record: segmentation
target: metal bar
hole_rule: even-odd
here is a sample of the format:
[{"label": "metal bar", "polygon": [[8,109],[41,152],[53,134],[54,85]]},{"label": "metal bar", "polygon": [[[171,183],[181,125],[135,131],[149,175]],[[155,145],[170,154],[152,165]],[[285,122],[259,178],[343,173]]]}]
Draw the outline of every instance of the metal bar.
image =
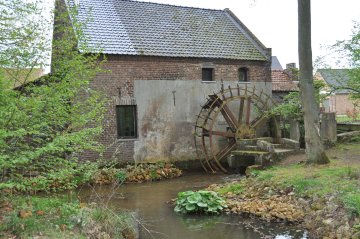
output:
[{"label": "metal bar", "polygon": [[230,85],[228,87],[231,97],[233,97],[233,95]]}]

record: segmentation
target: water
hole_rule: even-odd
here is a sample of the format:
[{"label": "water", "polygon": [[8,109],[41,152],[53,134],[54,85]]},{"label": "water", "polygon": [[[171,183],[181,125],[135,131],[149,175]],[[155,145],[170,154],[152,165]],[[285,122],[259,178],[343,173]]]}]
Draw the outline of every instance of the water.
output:
[{"label": "water", "polygon": [[182,215],[176,214],[173,210],[173,206],[169,201],[177,196],[177,193],[181,191],[201,189],[211,184],[231,180],[231,177],[226,177],[222,175],[210,175],[198,173],[194,174],[189,174],[179,178],[165,181],[139,184],[126,184],[115,189],[111,186],[104,186],[93,188],[88,188],[80,190],[80,197],[84,200],[89,202],[94,201],[98,203],[107,203],[116,208],[136,211],[141,222],[140,231],[140,239],[160,239],[164,238],[175,239],[236,239],[277,238],[281,239],[290,238],[306,238],[303,231],[280,223],[267,223],[262,221],[236,216],[230,216],[224,215],[218,216],[196,215]]}]

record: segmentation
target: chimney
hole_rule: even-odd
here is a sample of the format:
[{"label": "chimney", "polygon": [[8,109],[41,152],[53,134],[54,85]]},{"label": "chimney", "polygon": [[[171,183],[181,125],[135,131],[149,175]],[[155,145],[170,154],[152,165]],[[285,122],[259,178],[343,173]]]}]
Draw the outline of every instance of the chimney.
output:
[{"label": "chimney", "polygon": [[286,70],[285,68],[284,72],[289,75],[290,79],[293,81],[298,81],[298,68],[296,67],[296,63],[290,63],[286,64]]},{"label": "chimney", "polygon": [[290,69],[288,70],[292,69],[296,69],[296,63],[290,63],[286,64],[286,69]]}]

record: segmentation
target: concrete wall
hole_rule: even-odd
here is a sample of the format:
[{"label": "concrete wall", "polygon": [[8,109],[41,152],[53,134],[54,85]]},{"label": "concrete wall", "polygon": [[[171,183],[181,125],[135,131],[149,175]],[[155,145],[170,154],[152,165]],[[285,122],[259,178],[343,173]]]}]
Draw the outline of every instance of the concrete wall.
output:
[{"label": "concrete wall", "polygon": [[[192,132],[196,117],[199,113],[202,105],[206,102],[206,97],[213,92],[218,92],[221,88],[220,82],[208,83],[203,83],[200,81],[183,81],[179,80],[171,81],[166,81],[152,80],[135,81],[135,96],[138,106],[139,140],[135,141],[135,148],[134,152],[136,161],[164,159],[179,160],[185,160],[193,158],[196,156],[194,145]],[[270,94],[271,84],[263,82],[249,83],[247,87],[252,87],[256,84],[256,90],[259,94],[261,90]],[[237,82],[227,81],[223,83],[226,88],[229,85],[235,87]],[[253,114],[252,118],[256,117]]]},{"label": "concrete wall", "polygon": [[[226,88],[229,84],[236,85],[238,77],[238,69],[245,66],[249,71],[250,86],[254,84],[258,90],[263,88],[266,93],[271,95],[271,81],[270,62],[231,60],[213,59],[179,58],[135,56],[122,56],[108,55],[105,67],[109,71],[98,75],[91,81],[91,87],[104,92],[109,99],[108,110],[105,117],[104,132],[98,140],[106,146],[104,157],[122,161],[131,160],[181,160],[195,158],[192,133],[195,117],[200,112],[200,105],[204,104],[209,93],[218,92],[221,88],[220,83],[222,78]],[[117,139],[115,107],[120,104],[132,104],[137,105],[138,129],[138,139]],[[201,78],[203,67],[213,67],[215,74],[215,82],[209,83],[202,83]],[[81,158],[88,159],[95,159],[98,155],[87,151]]]}]

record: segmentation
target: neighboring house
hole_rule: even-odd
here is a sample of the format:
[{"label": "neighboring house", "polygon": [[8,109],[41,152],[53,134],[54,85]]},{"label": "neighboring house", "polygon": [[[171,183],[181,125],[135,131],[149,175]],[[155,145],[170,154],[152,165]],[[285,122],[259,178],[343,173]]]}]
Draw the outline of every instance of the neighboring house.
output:
[{"label": "neighboring house", "polygon": [[349,74],[348,69],[318,69],[314,76],[314,80],[320,80],[324,82],[326,86],[324,90],[320,93],[326,94],[330,94],[329,95],[322,105],[322,110],[326,112],[334,112],[338,115],[345,115],[349,111],[353,111],[355,107],[354,103],[350,98],[350,91],[346,89],[342,89],[340,88],[346,86],[349,80]]},{"label": "neighboring house", "polygon": [[[85,20],[90,9],[92,21],[88,24],[83,33],[88,37],[88,44],[95,49],[99,47],[107,59],[104,67],[112,72],[98,74],[91,82],[91,87],[106,93],[110,100],[105,119],[104,132],[99,140],[106,146],[105,157],[126,160],[187,160],[196,157],[192,132],[195,119],[208,95],[221,89],[221,80],[226,85],[247,85],[249,88],[255,86],[258,92],[263,91],[271,96],[271,49],[265,47],[229,9],[221,10],[214,10],[126,0],[78,0],[79,18]],[[96,154],[88,152],[84,157],[88,159],[96,158]]]},{"label": "neighboring house", "polygon": [[271,71],[272,85],[272,92],[273,100],[277,103],[281,103],[283,102],[283,98],[291,92],[298,91],[299,91],[298,85],[297,72],[296,74],[297,70],[295,63],[291,63],[286,65],[286,69],[284,71],[283,69],[277,58],[278,57],[273,56],[272,63]]}]

